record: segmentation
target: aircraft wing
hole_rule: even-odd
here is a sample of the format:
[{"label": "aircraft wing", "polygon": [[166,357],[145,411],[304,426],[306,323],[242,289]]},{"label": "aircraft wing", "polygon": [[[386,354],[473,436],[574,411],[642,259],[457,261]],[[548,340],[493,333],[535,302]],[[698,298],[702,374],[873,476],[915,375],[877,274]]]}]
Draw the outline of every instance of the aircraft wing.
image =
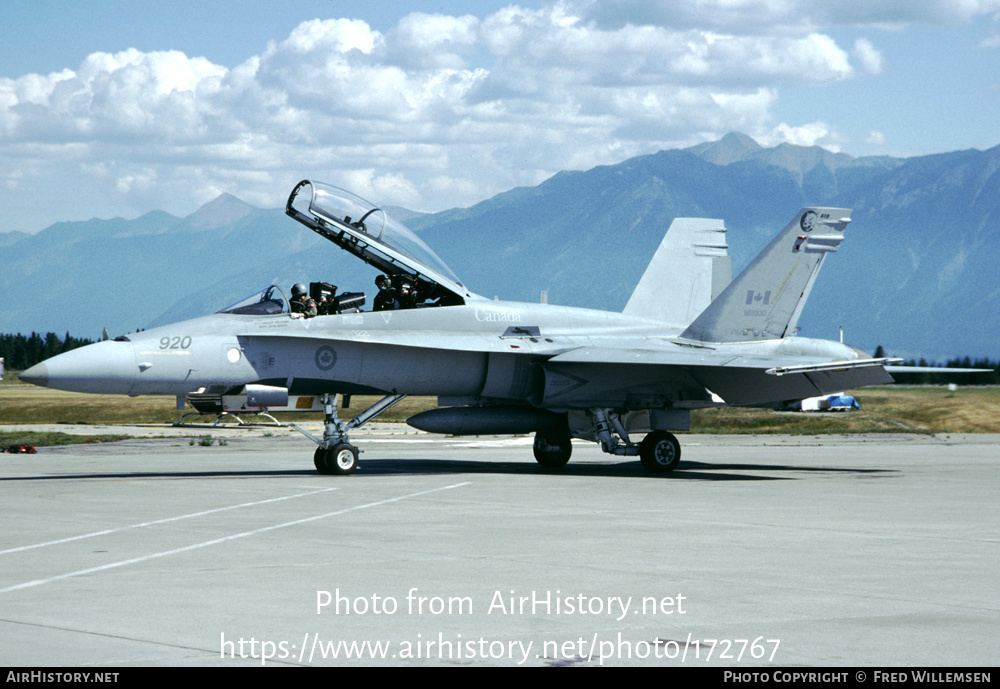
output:
[{"label": "aircraft wing", "polygon": [[859,368],[877,366],[881,366],[888,371],[896,367],[886,365],[901,362],[900,358],[875,358],[871,359],[860,359],[852,361],[835,361],[817,364],[810,364],[786,366],[780,366],[767,370],[766,373],[777,376],[799,373],[806,373],[824,371],[836,371],[853,368]]},{"label": "aircraft wing", "polygon": [[982,372],[984,373],[993,372],[993,369],[969,368],[959,368],[926,366],[907,366],[885,366],[886,370],[890,373],[978,373]]},{"label": "aircraft wing", "polygon": [[833,361],[818,358],[736,355],[708,348],[677,346],[664,348],[630,349],[583,347],[553,357],[541,365],[545,375],[542,405],[547,408],[579,408],[594,406],[654,407],[664,405],[693,408],[718,405],[767,406],[794,399],[800,399],[867,385],[890,384],[894,381],[882,367],[890,360],[872,359],[849,361]]}]

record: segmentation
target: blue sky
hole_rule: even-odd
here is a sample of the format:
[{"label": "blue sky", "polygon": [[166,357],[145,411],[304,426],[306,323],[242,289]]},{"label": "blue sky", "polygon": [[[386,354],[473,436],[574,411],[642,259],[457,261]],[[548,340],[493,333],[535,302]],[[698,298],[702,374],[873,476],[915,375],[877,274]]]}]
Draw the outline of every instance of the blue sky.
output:
[{"label": "blue sky", "polygon": [[666,148],[690,146],[738,130],[765,144],[819,145],[854,155],[910,156],[1000,145],[1000,0],[889,0],[850,4],[839,0],[707,0],[697,3],[622,0],[503,3],[484,1],[341,2],[336,0],[79,1],[5,0],[0,34],[0,232],[41,230],[55,221],[138,215],[156,208],[184,216],[224,191],[260,206],[278,206],[298,179],[311,178],[345,186],[377,202],[430,211],[474,203],[512,187],[537,184],[561,169],[588,169]]}]

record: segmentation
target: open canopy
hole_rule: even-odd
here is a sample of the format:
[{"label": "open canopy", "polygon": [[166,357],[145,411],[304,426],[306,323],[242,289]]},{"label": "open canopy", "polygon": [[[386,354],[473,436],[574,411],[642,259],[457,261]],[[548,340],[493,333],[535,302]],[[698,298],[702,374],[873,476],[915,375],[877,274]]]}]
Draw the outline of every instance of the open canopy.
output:
[{"label": "open canopy", "polygon": [[444,298],[446,302],[459,303],[472,296],[445,263],[411,230],[377,206],[348,191],[330,185],[304,180],[295,187],[287,202],[286,213],[311,229],[385,273],[393,275],[407,275],[417,281],[434,283],[438,288],[436,298]]}]

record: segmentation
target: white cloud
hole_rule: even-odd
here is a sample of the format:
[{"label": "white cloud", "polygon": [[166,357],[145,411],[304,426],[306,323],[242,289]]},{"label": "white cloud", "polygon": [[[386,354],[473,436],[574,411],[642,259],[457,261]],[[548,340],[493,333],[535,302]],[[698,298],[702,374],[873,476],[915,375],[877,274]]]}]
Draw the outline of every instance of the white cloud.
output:
[{"label": "white cloud", "polygon": [[881,132],[873,130],[866,135],[865,143],[871,146],[883,146],[886,142],[886,136]]},{"label": "white cloud", "polygon": [[454,17],[437,14],[432,15],[416,12],[403,18],[386,36],[385,47],[387,60],[400,66],[421,69],[461,69],[467,66],[466,58],[472,51],[478,40],[479,20],[472,16]]},{"label": "white cloud", "polygon": [[231,68],[175,51],[92,53],[77,68],[0,80],[0,163],[8,217],[39,219],[26,200],[58,179],[64,190],[76,186],[104,203],[85,215],[156,207],[183,214],[218,191],[280,205],[291,183],[308,176],[352,187],[380,202],[432,209],[471,203],[516,185],[534,184],[562,169],[587,168],[668,147],[688,145],[735,130],[777,142],[837,144],[833,125],[795,122],[775,125],[774,109],[786,84],[807,88],[882,72],[882,54],[869,39],[859,38],[846,50],[824,28],[830,24],[964,20],[992,3],[935,1],[920,11],[901,1],[867,9],[828,0],[799,4],[781,0],[720,0],[690,3],[613,0],[606,2],[567,2],[531,9],[511,5],[487,17],[411,13],[382,33],[357,18],[302,21],[286,38],[261,47],[261,53]]},{"label": "white cloud", "polygon": [[1000,10],[991,16],[987,30],[987,37],[978,44],[976,48],[993,49],[1000,47]]},{"label": "white cloud", "polygon": [[128,174],[118,178],[115,184],[116,190],[123,194],[129,194],[134,188],[147,193],[156,184],[157,178],[156,172],[150,169],[146,169],[135,174]]},{"label": "white cloud", "polygon": [[883,67],[883,59],[882,55],[874,46],[871,42],[864,38],[860,38],[855,41],[854,48],[854,53],[860,62],[864,70],[871,74],[881,74]]},{"label": "white cloud", "polygon": [[821,145],[831,150],[836,150],[837,147],[824,140],[831,134],[830,128],[825,122],[819,121],[795,127],[783,123],[774,128],[769,137],[761,139],[763,144],[774,145],[781,143],[786,143],[798,146],[809,146]]},{"label": "white cloud", "polygon": [[302,54],[347,53],[354,50],[370,54],[381,35],[372,30],[366,22],[353,19],[342,19],[322,20],[316,19],[301,23],[293,30],[288,39],[282,42],[281,47]]}]

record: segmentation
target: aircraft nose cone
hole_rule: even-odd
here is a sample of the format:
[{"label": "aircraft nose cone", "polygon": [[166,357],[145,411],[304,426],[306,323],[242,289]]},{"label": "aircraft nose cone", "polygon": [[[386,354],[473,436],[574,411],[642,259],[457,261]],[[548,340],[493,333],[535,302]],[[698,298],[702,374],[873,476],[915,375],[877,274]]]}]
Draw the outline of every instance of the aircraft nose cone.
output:
[{"label": "aircraft nose cone", "polygon": [[21,380],[40,386],[67,391],[106,394],[129,394],[138,370],[135,361],[134,347],[130,341],[109,341],[100,342],[69,351],[47,360],[30,368],[20,375]]},{"label": "aircraft nose cone", "polygon": [[33,366],[21,373],[19,377],[20,380],[31,384],[47,388],[49,379],[49,373],[46,364],[43,362]]}]

